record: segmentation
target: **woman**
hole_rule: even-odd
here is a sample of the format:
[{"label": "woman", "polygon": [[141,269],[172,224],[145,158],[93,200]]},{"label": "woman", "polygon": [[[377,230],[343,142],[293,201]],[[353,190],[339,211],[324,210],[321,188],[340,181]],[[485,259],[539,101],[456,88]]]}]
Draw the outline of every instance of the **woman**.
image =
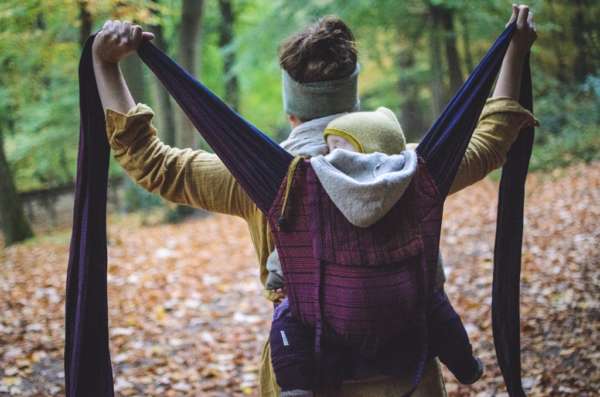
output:
[{"label": "woman", "polygon": [[[136,105],[119,70],[118,62],[137,48],[143,39],[151,39],[153,35],[142,31],[141,27],[127,23],[108,21],[94,41],[94,68],[100,96],[107,118],[107,134],[116,159],[137,183],[171,201],[217,212],[240,216],[247,221],[261,269],[261,280],[263,284],[267,273],[265,263],[273,246],[266,219],[253,203],[216,156],[199,150],[169,148],[160,141],[150,123],[153,113],[146,105]],[[284,146],[294,154],[303,154],[303,150],[318,151],[325,147],[322,137],[322,129],[332,118],[332,114],[310,114],[303,117],[303,101],[294,101],[296,94],[302,95],[303,87],[319,81],[333,81],[351,77],[357,69],[356,55],[350,30],[338,19],[324,19],[297,34],[304,40],[290,39],[289,43],[302,43],[306,45],[284,45],[280,58],[281,64],[287,74],[298,84],[291,89],[289,99],[300,108],[287,106],[290,124],[294,128]],[[493,169],[501,166],[511,145],[524,121],[532,116],[517,103],[523,60],[535,37],[533,25],[526,6],[513,9],[513,18],[517,18],[518,28],[505,58],[493,99],[487,103],[452,188],[454,192],[482,178]],[[345,384],[342,395],[400,395],[410,387],[410,379],[370,378]],[[440,396],[445,394],[442,377],[437,362],[432,360],[428,366],[423,380],[415,395]],[[331,112],[348,112],[356,109],[356,86],[344,85],[340,90],[328,92],[330,103],[343,103],[341,107],[333,106]],[[262,396],[278,395],[278,391],[270,366],[269,349],[266,343],[262,359],[260,391]],[[277,294],[267,293],[271,301],[278,298]]]}]

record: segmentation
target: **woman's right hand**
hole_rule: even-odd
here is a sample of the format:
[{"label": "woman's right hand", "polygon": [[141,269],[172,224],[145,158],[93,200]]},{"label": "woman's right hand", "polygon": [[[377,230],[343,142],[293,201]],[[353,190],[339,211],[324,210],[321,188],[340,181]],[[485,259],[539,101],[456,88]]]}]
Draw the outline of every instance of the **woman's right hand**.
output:
[{"label": "woman's right hand", "polygon": [[144,40],[152,40],[155,36],[150,32],[144,32],[141,26],[137,25],[133,25],[127,21],[116,21],[110,20],[105,23],[103,27],[96,36],[92,47],[94,56],[99,61],[110,63],[117,63],[127,56],[134,52]]},{"label": "woman's right hand", "polygon": [[516,21],[516,28],[502,64],[496,86],[494,90],[493,97],[507,97],[518,101],[520,96],[520,91],[522,78],[523,64],[530,49],[537,36],[535,25],[533,19],[533,14],[526,5],[520,5],[518,6],[513,4],[512,15],[507,26]]}]

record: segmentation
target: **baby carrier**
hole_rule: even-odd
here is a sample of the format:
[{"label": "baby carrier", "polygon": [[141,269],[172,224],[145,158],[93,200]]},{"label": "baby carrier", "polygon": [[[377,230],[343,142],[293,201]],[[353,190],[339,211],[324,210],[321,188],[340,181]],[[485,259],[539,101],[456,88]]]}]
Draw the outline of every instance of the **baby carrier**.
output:
[{"label": "baby carrier", "polygon": [[[515,28],[514,22],[501,35],[417,147],[418,171],[405,194],[383,219],[359,233],[345,221],[323,190],[308,162],[296,159],[230,108],[150,43],[141,44],[139,55],[158,77],[260,210],[268,217],[285,272],[291,307],[296,316],[316,328],[315,351],[319,353],[320,339],[332,335],[361,348],[362,353],[374,355],[391,340],[419,341],[414,356],[414,382],[418,383],[426,355],[427,307],[438,248],[443,203],[497,73]],[[106,189],[109,152],[102,108],[94,77],[91,49],[93,36],[85,45],[80,64],[80,102],[81,122],[74,220],[67,281],[66,317],[65,376],[67,396],[110,396],[114,395],[108,340],[108,321],[106,287]],[[522,228],[523,192],[533,136],[533,128],[522,132],[509,153],[501,181],[495,254],[492,309],[494,339],[498,359],[510,396],[525,395],[521,386],[518,306]],[[531,110],[531,81],[527,61],[522,90],[522,104]]]},{"label": "baby carrier", "polygon": [[392,346],[399,353],[396,364],[399,369],[413,369],[415,386],[420,378],[427,356],[427,312],[437,263],[443,200],[423,161],[419,161],[417,172],[402,197],[382,219],[368,228],[359,228],[349,222],[331,200],[320,183],[308,160],[297,159],[292,163],[288,176],[282,185],[268,214],[284,274],[291,312],[298,319],[315,330],[315,350],[318,359],[321,349],[321,336],[342,344],[359,352],[362,356],[375,359]]}]

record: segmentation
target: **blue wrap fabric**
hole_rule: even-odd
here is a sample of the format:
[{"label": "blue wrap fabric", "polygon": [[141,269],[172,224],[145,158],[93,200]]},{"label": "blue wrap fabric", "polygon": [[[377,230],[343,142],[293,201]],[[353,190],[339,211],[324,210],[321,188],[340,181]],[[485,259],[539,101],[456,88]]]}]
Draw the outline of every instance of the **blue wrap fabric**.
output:
[{"label": "blue wrap fabric", "polygon": [[[67,396],[105,397],[114,396],[109,346],[107,294],[106,210],[109,152],[103,108],[99,97],[93,70],[91,47],[94,36],[88,39],[82,54],[79,69],[80,99],[80,135],[73,226],[67,276],[65,342],[65,379]],[[232,109],[152,44],[147,42],[139,48],[139,55],[160,80],[257,206],[263,213],[269,209],[292,160],[292,156]],[[498,360],[510,396],[525,396],[521,384],[519,310],[519,289],[523,219],[524,186],[533,139],[533,127],[521,132],[509,153],[501,179],[495,250],[492,309],[494,339]],[[417,149],[442,193],[447,193],[500,67],[515,27],[512,23],[500,36],[425,136]],[[521,103],[532,110],[531,77],[527,61],[521,93]]]}]

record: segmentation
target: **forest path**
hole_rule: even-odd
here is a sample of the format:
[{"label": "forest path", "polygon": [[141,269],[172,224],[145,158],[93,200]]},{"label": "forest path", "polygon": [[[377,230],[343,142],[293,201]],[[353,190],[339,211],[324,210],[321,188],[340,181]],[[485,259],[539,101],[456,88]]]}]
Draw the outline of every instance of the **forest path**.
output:
[{"label": "forest path", "polygon": [[[111,322],[111,351],[119,396],[227,396],[256,394],[258,359],[268,331],[271,307],[261,294],[256,260],[245,224],[241,219],[219,215],[175,225],[141,226],[134,216],[112,217],[109,229],[109,315]],[[592,396],[600,387],[600,308],[600,162],[557,171],[552,175],[531,175],[528,182],[522,281],[522,347],[524,384],[530,396]],[[0,395],[53,396],[64,395],[62,365],[64,314],[64,289],[70,232],[64,231],[0,251]],[[501,396],[504,391],[493,348],[490,311],[493,239],[496,213],[496,184],[487,180],[450,198],[446,206],[442,248],[448,271],[447,293],[463,318],[476,352],[486,364],[486,375],[472,387],[457,386],[451,374],[444,372],[449,396]]]}]

